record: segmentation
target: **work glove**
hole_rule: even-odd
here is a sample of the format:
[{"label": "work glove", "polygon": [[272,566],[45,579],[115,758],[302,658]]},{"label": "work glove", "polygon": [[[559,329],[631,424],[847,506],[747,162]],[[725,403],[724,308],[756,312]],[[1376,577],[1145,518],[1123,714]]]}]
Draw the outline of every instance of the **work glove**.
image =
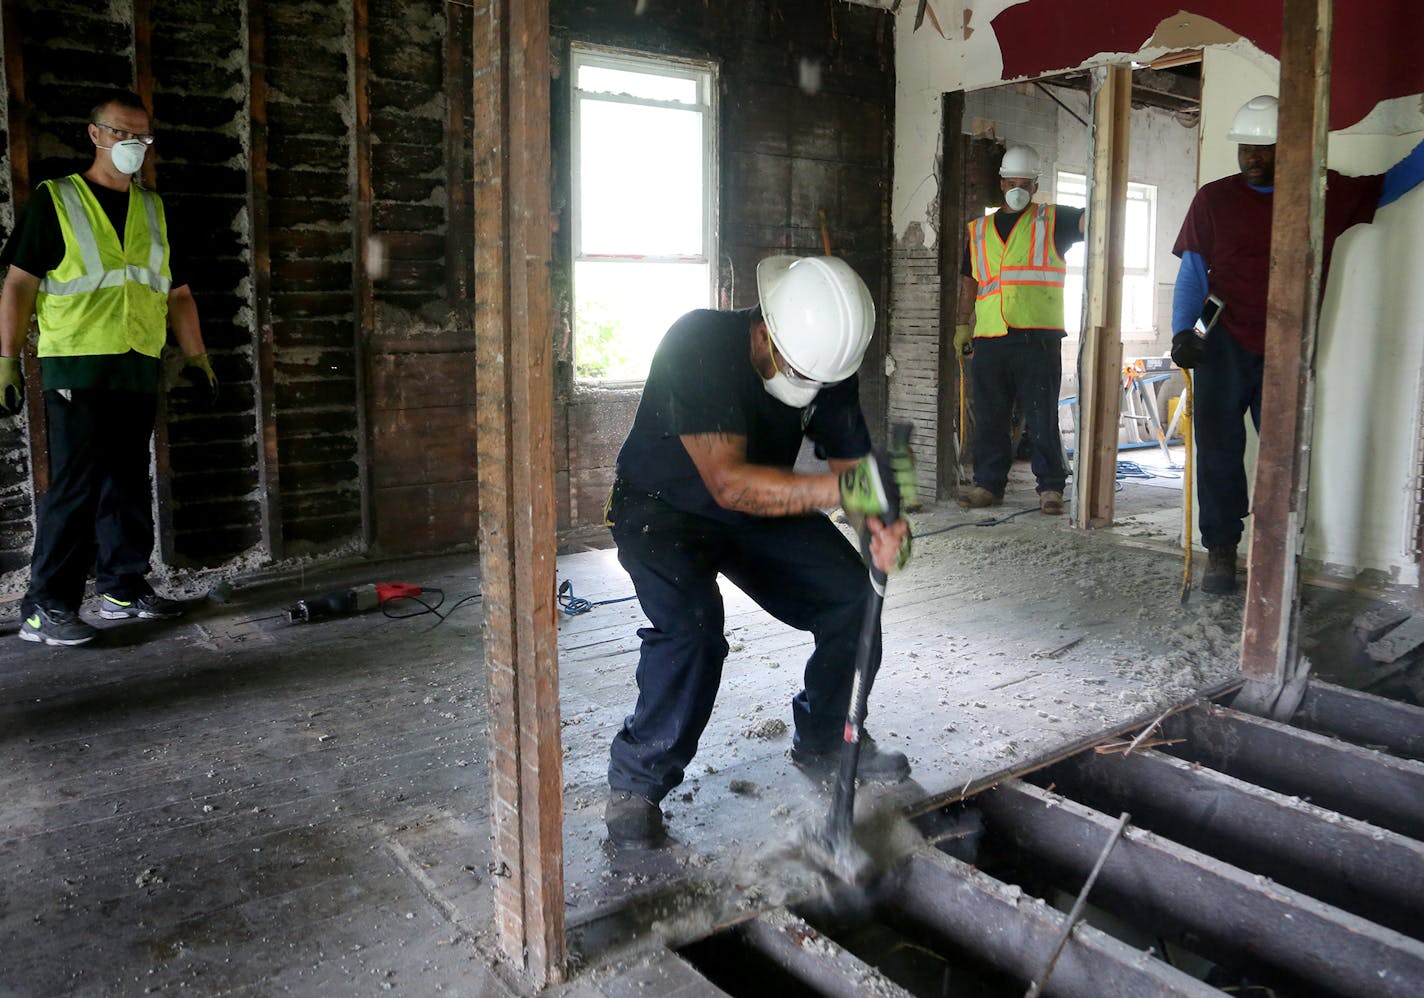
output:
[{"label": "work glove", "polygon": [[974,352],[972,324],[967,323],[956,324],[954,338],[954,347],[962,355],[970,355]]},{"label": "work glove", "polygon": [[1192,329],[1177,331],[1173,336],[1170,355],[1173,362],[1180,368],[1189,370],[1198,365],[1205,356],[1205,340]]},{"label": "work glove", "polygon": [[9,415],[18,415],[22,409],[24,397],[21,361],[20,357],[0,357],[0,396],[0,408]]},{"label": "work glove", "polygon": [[207,354],[203,353],[186,357],[181,373],[192,385],[199,398],[210,405],[216,402],[219,394],[219,384]]},{"label": "work glove", "polygon": [[841,504],[846,513],[852,517],[883,516],[893,508],[899,510],[918,503],[914,458],[911,450],[906,447],[888,453],[877,451],[862,458],[856,465],[842,473],[840,480]]},{"label": "work glove", "polygon": [[[866,565],[877,571],[872,548],[872,535],[863,518],[856,518],[859,522],[854,525],[858,539],[862,558]],[[910,560],[912,552],[912,539],[911,524],[907,517],[901,517],[900,521],[905,525],[906,533],[896,553],[894,565],[888,570],[892,573],[903,570]]]},{"label": "work glove", "polygon": [[912,536],[911,525],[907,517],[905,518],[906,534],[897,554],[895,566],[895,571],[903,570],[909,562],[912,554]]}]

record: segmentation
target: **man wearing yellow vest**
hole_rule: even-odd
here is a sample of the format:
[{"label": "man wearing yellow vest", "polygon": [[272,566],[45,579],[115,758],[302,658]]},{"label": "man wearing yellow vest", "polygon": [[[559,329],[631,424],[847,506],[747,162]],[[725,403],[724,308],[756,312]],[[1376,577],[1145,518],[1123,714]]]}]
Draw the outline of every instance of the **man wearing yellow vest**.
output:
[{"label": "man wearing yellow vest", "polygon": [[89,567],[97,566],[98,614],[105,619],[174,617],[183,605],[155,594],[147,580],[154,537],[149,466],[162,352],[170,325],[186,359],[185,372],[212,398],[218,386],[204,347],[197,308],[186,281],[173,267],[163,204],[157,195],[134,182],[153,139],[150,115],[138,95],[114,91],[94,106],[86,132],[96,152],[86,172],[43,182],[30,199],[0,259],[9,268],[0,293],[0,411],[16,415],[24,405],[20,357],[32,315],[38,318],[40,365],[49,444],[50,482],[38,512],[30,584],[22,603],[21,639],[55,645],[81,645],[98,632],[78,616]]},{"label": "man wearing yellow vest", "polygon": [[1032,204],[1040,168],[1038,155],[1028,147],[1014,146],[1005,151],[1000,170],[1001,208],[968,224],[969,239],[963,261],[955,347],[975,359],[969,366],[975,413],[973,451],[974,485],[960,500],[961,507],[976,508],[1001,505],[1012,458],[1011,431],[1012,406],[1018,400],[1032,447],[1031,465],[1043,514],[1062,514],[1067,473],[1058,426],[1057,402],[1061,381],[1061,340],[1065,337],[1063,314],[1064,254],[1083,237],[1084,210],[1049,204]]}]

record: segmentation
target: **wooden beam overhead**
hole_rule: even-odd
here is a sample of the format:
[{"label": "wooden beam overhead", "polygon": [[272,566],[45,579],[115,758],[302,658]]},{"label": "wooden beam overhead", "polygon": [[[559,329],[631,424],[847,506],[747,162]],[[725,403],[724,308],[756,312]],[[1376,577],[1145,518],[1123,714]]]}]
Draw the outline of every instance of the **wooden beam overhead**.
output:
[{"label": "wooden beam overhead", "polygon": [[1083,340],[1077,423],[1074,520],[1078,527],[1107,527],[1113,523],[1122,373],[1122,342],[1121,333],[1122,283],[1132,74],[1129,66],[1119,65],[1095,72],[1093,172],[1087,231],[1088,287]]},{"label": "wooden beam overhead", "polygon": [[566,959],[562,854],[562,780],[555,593],[556,523],[553,460],[551,233],[550,59],[548,5],[538,0],[487,0],[473,8],[475,115],[475,315],[477,370],[479,529],[489,713],[489,754],[497,935],[504,955],[539,985],[563,979]]},{"label": "wooden beam overhead", "polygon": [[1304,537],[1313,413],[1313,370],[1321,275],[1332,14],[1332,0],[1284,0],[1275,187],[1283,196],[1274,199],[1259,447],[1252,504],[1252,525],[1241,662],[1245,677],[1273,689],[1282,687],[1297,658],[1301,552]]}]

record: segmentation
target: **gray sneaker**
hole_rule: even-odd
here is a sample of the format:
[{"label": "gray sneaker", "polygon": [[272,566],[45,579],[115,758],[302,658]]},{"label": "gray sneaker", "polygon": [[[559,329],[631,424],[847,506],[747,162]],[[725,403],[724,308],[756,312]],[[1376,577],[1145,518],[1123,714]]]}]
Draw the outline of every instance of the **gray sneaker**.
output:
[{"label": "gray sneaker", "polygon": [[123,619],[130,618],[153,619],[171,619],[182,615],[185,609],[182,603],[150,593],[131,600],[123,600],[109,594],[104,594],[99,597],[98,615],[105,619]]},{"label": "gray sneaker", "polygon": [[92,640],[97,634],[97,630],[81,619],[77,613],[61,609],[50,609],[36,605],[24,619],[18,635],[23,640],[51,645],[70,646],[82,645]]}]

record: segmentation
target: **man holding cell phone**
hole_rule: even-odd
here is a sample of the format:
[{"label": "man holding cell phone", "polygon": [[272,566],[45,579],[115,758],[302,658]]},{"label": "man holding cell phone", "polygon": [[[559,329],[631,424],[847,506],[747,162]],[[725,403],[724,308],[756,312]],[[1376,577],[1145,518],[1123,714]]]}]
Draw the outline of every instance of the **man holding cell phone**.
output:
[{"label": "man holding cell phone", "polygon": [[[1246,437],[1244,417],[1248,411],[1259,430],[1265,346],[1266,297],[1269,274],[1278,101],[1272,96],[1259,96],[1245,103],[1235,116],[1227,139],[1238,144],[1239,173],[1204,185],[1195,195],[1172,251],[1182,260],[1174,292],[1172,359],[1181,368],[1194,370],[1194,425],[1197,457],[1197,493],[1202,541],[1208,552],[1208,566],[1200,587],[1206,593],[1229,594],[1236,590],[1237,553],[1249,505],[1244,463]],[[1424,146],[1423,142],[1386,174],[1354,178],[1329,171],[1324,226],[1322,274],[1327,274],[1334,240],[1352,225],[1372,222],[1376,209],[1397,199],[1424,179]]]}]

